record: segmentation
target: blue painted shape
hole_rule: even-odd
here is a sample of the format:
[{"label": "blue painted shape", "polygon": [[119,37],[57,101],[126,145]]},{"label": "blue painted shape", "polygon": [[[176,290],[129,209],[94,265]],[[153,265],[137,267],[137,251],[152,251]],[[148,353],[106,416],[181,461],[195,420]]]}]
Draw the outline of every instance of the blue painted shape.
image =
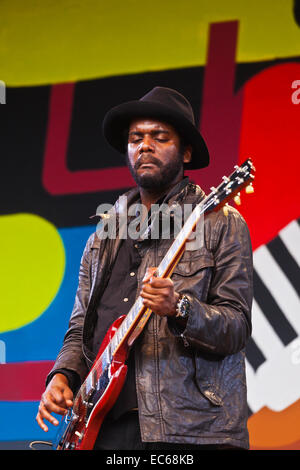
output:
[{"label": "blue painted shape", "polygon": [[[75,295],[78,283],[78,277],[80,261],[87,239],[95,230],[95,226],[79,227],[66,228],[58,230],[63,241],[66,255],[66,266],[64,276],[59,291],[47,309],[38,319],[23,327],[0,335],[1,345],[5,344],[6,362],[17,362],[51,360],[55,360],[62,343],[74,302]],[[48,423],[50,430],[46,433],[41,430],[35,420],[38,408],[38,402],[0,402],[0,441],[54,440],[58,428]]]},{"label": "blue painted shape", "polygon": [[58,230],[64,244],[66,256],[66,264],[64,276],[59,290],[52,302],[42,315],[33,322],[18,329],[0,334],[0,340],[4,341],[6,350],[6,362],[17,362],[47,360],[54,360],[62,344],[63,338],[66,331],[73,306],[78,282],[78,276],[81,256],[88,238],[95,230],[95,226],[89,226],[85,227],[76,227],[60,229]]},{"label": "blue painted shape", "polygon": [[48,423],[49,431],[45,432],[40,428],[35,420],[39,403],[37,402],[0,402],[0,440],[3,441],[39,440],[50,441],[52,442],[55,438],[58,428]]}]

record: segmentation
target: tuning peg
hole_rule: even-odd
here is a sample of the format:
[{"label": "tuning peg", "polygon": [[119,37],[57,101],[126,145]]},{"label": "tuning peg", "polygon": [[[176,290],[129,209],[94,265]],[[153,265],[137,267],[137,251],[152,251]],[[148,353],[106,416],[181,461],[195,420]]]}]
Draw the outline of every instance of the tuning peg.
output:
[{"label": "tuning peg", "polygon": [[241,201],[240,194],[239,192],[234,198],[234,202],[238,205],[241,205]]},{"label": "tuning peg", "polygon": [[249,194],[254,192],[254,188],[251,182],[245,189],[245,191],[248,195]]},{"label": "tuning peg", "polygon": [[225,203],[224,207],[223,205],[223,211],[225,216],[228,216],[228,203]]}]

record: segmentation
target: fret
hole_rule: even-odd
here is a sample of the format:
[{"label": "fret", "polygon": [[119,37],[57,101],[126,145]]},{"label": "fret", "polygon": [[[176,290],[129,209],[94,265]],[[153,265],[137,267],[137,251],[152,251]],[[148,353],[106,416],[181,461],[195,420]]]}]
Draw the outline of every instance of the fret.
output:
[{"label": "fret", "polygon": [[120,343],[122,338],[121,334],[121,330],[120,328],[122,327],[119,327],[119,328],[115,334],[114,336],[114,340],[116,344],[117,347]]},{"label": "fret", "polygon": [[130,325],[129,318],[129,311],[128,313],[124,319],[121,326],[122,328],[122,332],[126,332],[126,331]]},{"label": "fret", "polygon": [[127,329],[125,326],[125,322],[124,324],[126,318],[125,316],[125,318],[120,326],[119,331],[120,329],[120,333],[119,338],[120,342],[121,342],[123,338],[126,333]]}]

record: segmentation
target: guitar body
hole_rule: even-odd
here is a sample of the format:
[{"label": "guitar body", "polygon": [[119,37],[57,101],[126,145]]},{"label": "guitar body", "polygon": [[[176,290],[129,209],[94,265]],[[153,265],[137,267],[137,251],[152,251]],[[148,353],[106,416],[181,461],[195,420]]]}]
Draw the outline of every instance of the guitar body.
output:
[{"label": "guitar body", "polygon": [[125,316],[121,316],[112,324],[105,337],[95,361],[84,383],[88,382],[90,377],[93,377],[93,383],[97,383],[97,386],[87,400],[83,396],[82,386],[74,401],[73,407],[62,421],[58,434],[56,442],[53,447],[55,450],[92,450],[105,417],[116,401],[121,391],[125,381],[127,372],[127,366],[125,362],[128,356],[129,348],[125,345],[119,349],[110,364],[106,364],[107,368],[103,370],[98,366],[103,362],[101,359],[106,347],[110,343],[117,331]]}]

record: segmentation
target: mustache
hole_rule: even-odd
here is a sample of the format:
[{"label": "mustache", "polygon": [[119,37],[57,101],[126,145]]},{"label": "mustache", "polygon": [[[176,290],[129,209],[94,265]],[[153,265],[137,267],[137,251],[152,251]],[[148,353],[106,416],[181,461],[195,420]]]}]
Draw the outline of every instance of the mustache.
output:
[{"label": "mustache", "polygon": [[134,168],[135,170],[139,170],[138,169],[141,165],[150,163],[155,165],[161,168],[162,164],[161,161],[154,157],[150,154],[145,154],[142,154],[135,163]]}]

